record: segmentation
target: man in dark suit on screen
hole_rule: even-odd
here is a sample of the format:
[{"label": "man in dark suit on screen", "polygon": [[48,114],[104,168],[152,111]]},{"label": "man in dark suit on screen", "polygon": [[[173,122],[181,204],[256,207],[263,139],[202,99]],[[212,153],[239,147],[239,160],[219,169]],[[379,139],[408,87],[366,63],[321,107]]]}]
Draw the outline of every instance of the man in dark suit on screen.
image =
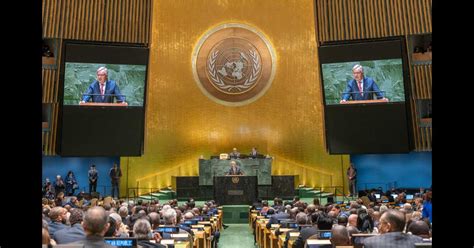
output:
[{"label": "man in dark suit on screen", "polygon": [[118,103],[125,103],[125,97],[121,94],[118,84],[113,80],[108,80],[108,71],[106,67],[100,67],[97,71],[97,79],[89,86],[87,90],[83,96],[82,101],[79,103],[84,103],[89,101],[103,103],[113,103],[114,97],[116,98]]},{"label": "man in dark suit on screen", "polygon": [[373,94],[377,95],[377,99],[384,100],[388,102],[388,99],[384,97],[382,93],[377,85],[373,79],[369,77],[365,77],[364,74],[363,67],[357,63],[352,69],[353,75],[353,79],[348,82],[346,87],[342,95],[341,103],[347,102],[351,97],[353,101],[354,100],[373,100]]}]

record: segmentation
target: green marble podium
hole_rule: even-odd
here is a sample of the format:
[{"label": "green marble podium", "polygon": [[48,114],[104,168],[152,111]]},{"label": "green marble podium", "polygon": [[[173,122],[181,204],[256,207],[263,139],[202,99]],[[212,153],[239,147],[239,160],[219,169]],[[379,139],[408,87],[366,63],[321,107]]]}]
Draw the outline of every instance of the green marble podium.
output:
[{"label": "green marble podium", "polygon": [[[253,159],[247,158],[245,159],[239,159],[235,160],[240,168],[246,176],[257,176],[257,185],[271,185],[271,170],[272,158],[261,158]],[[199,185],[213,185],[213,177],[221,176],[225,176],[228,171],[230,167],[230,160],[221,160],[216,158],[207,160],[205,159],[199,159]]]}]

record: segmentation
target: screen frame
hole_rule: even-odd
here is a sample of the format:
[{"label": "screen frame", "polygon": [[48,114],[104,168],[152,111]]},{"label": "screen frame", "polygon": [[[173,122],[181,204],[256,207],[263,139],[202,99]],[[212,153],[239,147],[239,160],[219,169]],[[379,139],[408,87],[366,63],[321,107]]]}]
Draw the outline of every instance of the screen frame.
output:
[{"label": "screen frame", "polygon": [[[407,39],[403,36],[391,36],[393,37],[388,37],[364,39],[358,39],[339,41],[335,41],[319,42],[318,51],[319,72],[322,101],[323,105],[324,121],[323,120],[326,150],[330,155],[351,154],[392,154],[403,153],[413,151],[414,147],[414,132],[412,124],[411,103],[411,77],[408,55]],[[402,61],[403,85],[405,101],[374,103],[334,104],[327,104],[323,78],[323,64],[334,63],[340,63],[354,61],[358,61],[357,57],[353,59],[345,61],[342,59],[332,62],[322,62],[321,55],[321,49],[333,47],[345,47],[342,49],[350,49],[350,45],[367,45],[383,43],[384,42],[400,42],[400,55],[399,57]],[[331,138],[328,133],[327,122],[328,114],[327,108],[345,108],[348,110],[352,108],[374,105],[379,105],[393,106],[394,109],[399,104],[404,104],[404,109],[406,122],[405,123],[407,143],[406,151],[363,152],[359,151],[350,152],[336,151],[341,149],[331,149]],[[373,58],[365,60],[381,60],[385,58]],[[359,53],[359,57],[364,56]]]},{"label": "screen frame", "polygon": [[[148,90],[149,59],[150,58],[149,53],[149,48],[145,44],[123,43],[108,42],[88,41],[81,41],[68,39],[64,39],[61,46],[61,58],[59,74],[58,83],[58,100],[61,111],[64,104],[64,89],[65,67],[66,63],[73,63],[70,61],[66,61],[67,56],[66,51],[67,45],[102,46],[117,48],[123,48],[140,49],[144,49],[148,50],[146,54],[146,59],[147,63],[145,64],[146,68],[145,73],[144,89],[143,102],[142,106],[129,106],[132,107],[141,107],[146,109],[146,98]],[[107,58],[105,59],[92,62],[75,62],[78,63],[103,63]],[[142,65],[142,63],[125,63],[130,65],[134,64],[138,64]],[[121,64],[114,61],[110,63]]]},{"label": "screen frame", "polygon": [[[82,63],[79,61],[65,61],[68,55],[66,50],[68,45],[91,46],[101,46],[113,48],[132,49],[143,49],[146,56],[140,59],[147,62],[141,63],[132,63],[134,59],[141,60],[137,58],[133,58],[128,62],[122,64],[129,64],[146,65],[145,76],[143,102],[142,106],[125,106],[121,108],[130,109],[142,109],[143,114],[141,120],[143,124],[140,135],[141,141],[140,154],[106,154],[103,156],[139,156],[143,155],[144,151],[146,119],[147,97],[148,87],[148,82],[150,51],[149,47],[146,44],[138,43],[108,42],[98,41],[87,41],[68,39],[63,39],[61,45],[60,63],[58,83],[58,122],[56,140],[55,139],[56,147],[56,154],[66,157],[89,157],[89,155],[82,154],[74,155],[68,155],[70,154],[63,155],[63,128],[64,106],[71,106],[79,108],[79,105],[64,105],[65,69],[66,62],[75,62]],[[95,60],[92,59],[84,63],[102,63],[121,64],[121,56],[115,55],[117,60],[111,62],[111,58],[103,58]],[[111,109],[117,107],[108,107],[100,106],[100,108]],[[97,105],[92,108],[98,107]],[[93,156],[97,156],[95,153]]]},{"label": "screen frame", "polygon": [[[411,86],[409,63],[407,51],[408,51],[407,44],[405,37],[401,36],[395,36],[391,37],[375,38],[365,39],[361,39],[338,41],[334,41],[320,42],[318,49],[325,48],[335,47],[339,46],[362,45],[376,44],[377,43],[386,42],[401,41],[401,54],[403,79],[404,89],[404,95],[405,101],[402,101],[406,104],[409,103]],[[325,85],[323,79],[323,64],[328,64],[327,62],[325,63],[321,62],[321,53],[318,51],[319,69],[322,97],[324,106],[327,106],[326,100],[326,96],[324,88]],[[383,104],[400,103],[400,101],[396,102],[378,103],[372,103],[375,104]],[[330,62],[333,63],[344,63],[342,60],[337,62]],[[369,59],[373,61],[376,60],[384,60],[382,59]],[[342,104],[340,104],[329,104],[338,106]],[[350,60],[345,62],[351,62]],[[407,110],[411,110],[408,107]],[[359,103],[362,105],[364,103]],[[353,59],[353,61],[357,59]]]}]

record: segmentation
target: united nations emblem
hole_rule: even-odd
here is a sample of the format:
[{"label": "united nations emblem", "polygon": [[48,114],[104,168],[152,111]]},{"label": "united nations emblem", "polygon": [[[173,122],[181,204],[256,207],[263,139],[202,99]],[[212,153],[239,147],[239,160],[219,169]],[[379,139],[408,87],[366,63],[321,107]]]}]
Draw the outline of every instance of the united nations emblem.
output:
[{"label": "united nations emblem", "polygon": [[236,184],[239,182],[240,178],[238,177],[232,177],[232,181],[235,185]]},{"label": "united nations emblem", "polygon": [[241,24],[224,24],[212,29],[205,34],[198,43],[194,51],[193,58],[193,71],[196,82],[204,94],[219,103],[230,106],[239,106],[247,104],[254,101],[263,95],[270,86],[275,72],[275,56],[271,45],[262,33],[255,29],[249,26]]}]

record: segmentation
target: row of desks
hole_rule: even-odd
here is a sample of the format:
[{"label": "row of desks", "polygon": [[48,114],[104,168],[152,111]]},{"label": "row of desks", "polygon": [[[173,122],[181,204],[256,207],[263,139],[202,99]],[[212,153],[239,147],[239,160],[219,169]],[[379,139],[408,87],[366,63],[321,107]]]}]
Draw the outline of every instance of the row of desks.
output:
[{"label": "row of desks", "polygon": [[[255,210],[252,210],[249,215],[249,223],[250,227],[254,229],[256,238],[257,245],[261,248],[283,248],[286,236],[286,232],[294,229],[287,228],[279,228],[280,235],[278,237],[275,233],[275,228],[267,229],[266,225],[270,219],[265,219],[264,216],[259,216]],[[292,248],[295,241],[298,237],[300,233],[298,232],[290,232],[289,235],[288,248]],[[331,244],[329,240],[316,240],[308,239],[306,244],[310,245],[314,243],[319,245],[326,244]],[[279,227],[279,225],[275,223],[274,227]],[[256,223],[254,228],[253,223]]]},{"label": "row of desks", "polygon": [[[209,221],[201,221],[196,225],[192,225],[191,229],[194,235],[193,245],[186,241],[178,241],[174,239],[164,239],[159,243],[166,245],[174,245],[175,248],[211,248],[212,234],[217,230],[222,230],[223,226],[223,213],[222,209],[219,209],[217,214],[212,217]],[[180,234],[171,234],[171,238],[182,239],[187,237],[187,234],[183,234],[179,233]],[[199,229],[205,229],[200,231]]]}]

